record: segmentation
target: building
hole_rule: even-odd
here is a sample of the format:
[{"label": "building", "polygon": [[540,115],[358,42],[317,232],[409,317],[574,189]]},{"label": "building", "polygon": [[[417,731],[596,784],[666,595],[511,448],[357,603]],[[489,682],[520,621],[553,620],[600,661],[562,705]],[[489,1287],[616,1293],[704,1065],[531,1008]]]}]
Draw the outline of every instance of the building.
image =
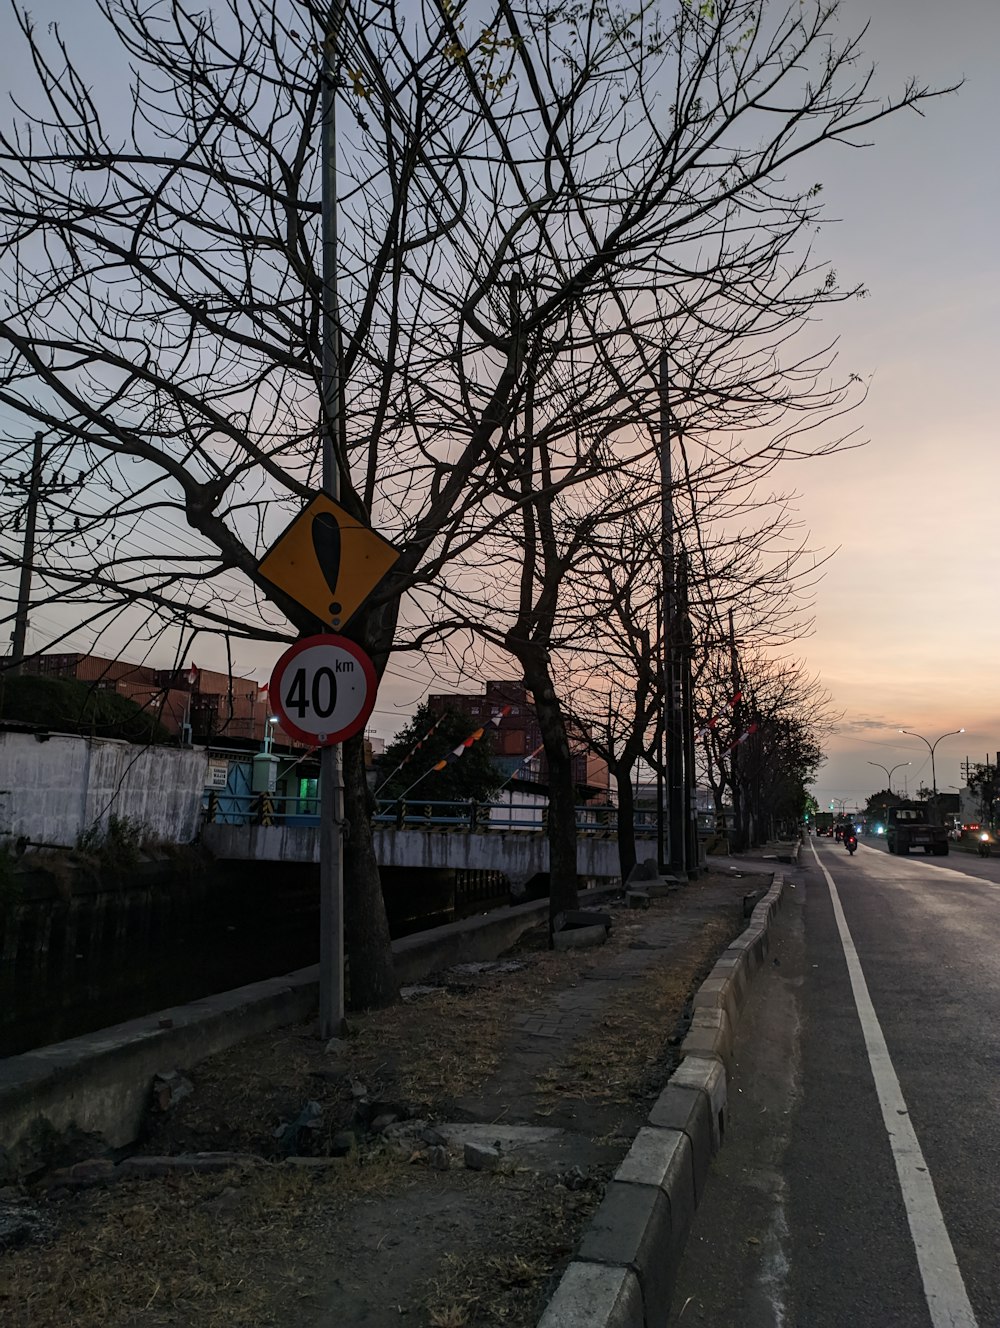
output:
[{"label": "building", "polygon": [[[482,694],[457,693],[428,695],[428,704],[434,714],[449,709],[468,715],[471,729],[486,723],[505,707],[510,709],[501,719],[494,738],[495,762],[508,776],[518,772],[521,780],[545,784],[547,772],[541,732],[534,706],[523,683],[501,680],[488,680]],[[584,801],[607,801],[610,781],[607,765],[588,748],[586,726],[577,726],[576,732],[570,729],[569,737],[573,763],[573,777]]]},{"label": "building", "polygon": [[193,740],[206,742],[222,738],[263,742],[267,734],[269,711],[266,688],[262,688],[255,680],[192,666],[188,669],[156,671],[157,681],[165,693],[177,688],[185,689],[190,702],[190,723]]},{"label": "building", "polygon": [[154,715],[171,735],[183,740],[189,727],[191,741],[209,742],[221,739],[264,742],[269,712],[266,693],[254,680],[196,668],[167,670],[74,652],[41,654],[24,658],[23,672],[43,677],[68,679],[86,683],[96,689],[114,691]]}]

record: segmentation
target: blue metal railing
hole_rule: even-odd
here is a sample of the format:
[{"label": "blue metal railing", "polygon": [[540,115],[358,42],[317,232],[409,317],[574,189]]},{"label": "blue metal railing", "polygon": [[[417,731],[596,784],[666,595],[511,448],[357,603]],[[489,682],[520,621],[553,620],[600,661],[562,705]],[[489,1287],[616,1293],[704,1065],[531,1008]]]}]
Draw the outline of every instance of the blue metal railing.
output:
[{"label": "blue metal railing", "polygon": [[[547,826],[548,807],[536,803],[511,801],[500,803],[446,800],[407,800],[379,799],[373,821],[377,827],[489,833],[515,831],[543,834]],[[319,799],[272,794],[241,794],[211,790],[206,792],[202,803],[204,819],[210,822],[297,826],[314,826],[319,824]],[[580,836],[615,837],[618,829],[617,807],[583,805],[576,808],[576,830]],[[641,838],[656,836],[655,813],[639,812],[634,819],[634,833]]]}]

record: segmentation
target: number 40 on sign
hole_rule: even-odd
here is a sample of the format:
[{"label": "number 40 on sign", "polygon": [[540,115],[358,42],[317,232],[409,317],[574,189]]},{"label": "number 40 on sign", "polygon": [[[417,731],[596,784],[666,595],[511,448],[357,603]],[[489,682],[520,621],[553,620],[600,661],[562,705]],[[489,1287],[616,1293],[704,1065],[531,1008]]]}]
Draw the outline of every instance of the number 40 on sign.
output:
[{"label": "number 40 on sign", "polygon": [[283,730],[301,741],[320,746],[342,743],[362,730],[374,708],[377,681],[372,661],[360,647],[341,635],[322,634],[300,640],[287,650],[276,663],[269,685],[269,698]]}]

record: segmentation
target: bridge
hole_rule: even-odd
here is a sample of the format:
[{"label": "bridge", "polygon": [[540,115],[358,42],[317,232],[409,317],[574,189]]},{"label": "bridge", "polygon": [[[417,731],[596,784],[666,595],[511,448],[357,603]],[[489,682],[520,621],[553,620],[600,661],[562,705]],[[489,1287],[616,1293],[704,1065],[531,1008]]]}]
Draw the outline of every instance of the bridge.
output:
[{"label": "bridge", "polygon": [[[545,829],[544,808],[534,803],[503,805],[439,803],[412,805],[382,803],[374,819],[374,844],[378,865],[389,868],[492,871],[505,874],[515,895],[521,893],[529,880],[549,870],[549,847]],[[311,807],[303,809],[298,800],[255,795],[226,798],[227,805],[206,806],[207,817],[201,833],[202,844],[217,858],[235,860],[319,862],[319,817]],[[616,808],[583,806],[577,809],[578,876],[606,880],[619,877]],[[648,816],[636,829],[640,857],[655,854],[655,822]]]}]

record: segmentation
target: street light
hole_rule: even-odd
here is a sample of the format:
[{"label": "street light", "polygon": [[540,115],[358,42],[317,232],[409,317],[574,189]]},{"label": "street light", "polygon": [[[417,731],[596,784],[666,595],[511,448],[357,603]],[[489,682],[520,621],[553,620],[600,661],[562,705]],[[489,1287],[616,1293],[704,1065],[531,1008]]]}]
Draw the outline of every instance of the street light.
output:
[{"label": "street light", "polygon": [[888,791],[892,794],[891,781],[892,775],[896,769],[911,765],[911,761],[900,763],[888,769],[879,763],[868,761],[867,763],[881,769],[886,773],[888,782]]},{"label": "street light", "polygon": [[934,753],[936,747],[943,738],[950,736],[955,736],[965,731],[964,727],[941,735],[932,743],[921,735],[914,732],[900,729],[898,733],[916,737],[926,744],[930,752],[932,771],[933,798],[935,817],[937,812],[937,792]]}]

